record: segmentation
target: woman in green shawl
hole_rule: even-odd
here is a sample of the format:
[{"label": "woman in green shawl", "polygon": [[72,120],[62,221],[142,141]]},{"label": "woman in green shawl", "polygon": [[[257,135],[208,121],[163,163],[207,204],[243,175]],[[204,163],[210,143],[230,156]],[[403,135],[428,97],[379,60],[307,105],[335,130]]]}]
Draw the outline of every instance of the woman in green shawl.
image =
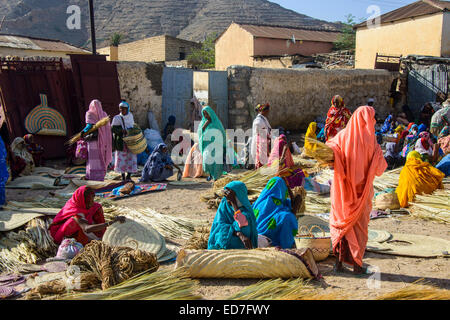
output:
[{"label": "woman in green shawl", "polygon": [[209,174],[210,176],[208,180],[214,179],[215,180],[219,179],[223,174],[225,150],[226,150],[226,132],[220,120],[212,108],[207,106],[202,109],[202,120],[198,128],[199,148],[202,155],[204,172]]}]

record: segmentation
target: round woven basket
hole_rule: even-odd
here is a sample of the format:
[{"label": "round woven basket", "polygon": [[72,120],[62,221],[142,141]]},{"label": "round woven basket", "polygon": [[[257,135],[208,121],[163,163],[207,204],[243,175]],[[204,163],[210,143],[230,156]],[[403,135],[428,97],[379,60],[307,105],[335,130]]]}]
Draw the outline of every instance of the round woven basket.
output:
[{"label": "round woven basket", "polygon": [[136,126],[129,130],[129,134],[125,137],[124,136],[123,140],[129,150],[134,154],[139,154],[145,151],[147,147],[147,142],[143,134],[141,129]]},{"label": "round woven basket", "polygon": [[385,193],[377,196],[375,200],[375,207],[380,210],[384,210],[388,209],[392,210],[396,210],[400,209],[400,205],[397,194],[394,192],[390,193]]},{"label": "round woven basket", "polygon": [[[295,241],[297,248],[309,248],[313,253],[314,258],[316,262],[325,260],[329,256],[331,243],[331,237],[325,237],[325,233],[323,229],[317,225],[313,225],[308,232],[307,227],[301,226],[299,231],[299,236],[295,237]],[[323,234],[323,237],[315,237],[311,230],[317,228],[321,230]],[[306,233],[300,233],[302,230],[306,230]]]}]

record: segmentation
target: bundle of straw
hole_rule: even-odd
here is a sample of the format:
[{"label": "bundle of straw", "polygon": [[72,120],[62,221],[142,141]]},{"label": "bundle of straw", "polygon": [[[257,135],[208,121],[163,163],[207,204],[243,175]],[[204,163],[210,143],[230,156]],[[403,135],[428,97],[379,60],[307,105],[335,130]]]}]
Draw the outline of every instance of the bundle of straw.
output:
[{"label": "bundle of straw", "polygon": [[315,139],[308,137],[304,138],[310,143],[315,145],[317,147],[313,150],[309,149],[304,149],[306,156],[313,158],[320,162],[325,163],[332,163],[334,160],[334,153],[332,149],[325,144]]},{"label": "bundle of straw", "polygon": [[416,195],[414,202],[410,204],[410,209],[411,215],[422,219],[427,220],[436,221],[442,223],[450,223],[450,190],[436,190],[433,194],[427,195]]},{"label": "bundle of straw", "polygon": [[233,295],[225,299],[228,300],[342,300],[347,298],[337,294],[320,294],[316,288],[307,281],[300,279],[292,279],[285,281],[278,279],[272,279],[274,280],[261,281],[256,284],[252,285]]},{"label": "bundle of straw", "polygon": [[161,270],[154,273],[149,273],[145,272],[130,279],[120,284],[103,291],[98,291],[91,293],[72,295],[67,295],[61,298],[63,300],[196,300],[202,298],[194,293],[198,286],[198,281],[191,280],[183,270],[169,271],[171,270]]},{"label": "bundle of straw", "polygon": [[424,286],[427,284],[423,280],[419,280],[405,288],[386,294],[380,296],[375,299],[378,300],[450,300],[450,290],[446,290],[437,288],[433,286]]},{"label": "bundle of straw", "polygon": [[[102,127],[106,125],[110,122],[110,117],[108,116],[99,120],[86,134],[87,135],[92,133]],[[68,140],[66,143],[68,145],[72,145],[76,143],[81,139],[82,133],[83,132],[79,132]]]}]

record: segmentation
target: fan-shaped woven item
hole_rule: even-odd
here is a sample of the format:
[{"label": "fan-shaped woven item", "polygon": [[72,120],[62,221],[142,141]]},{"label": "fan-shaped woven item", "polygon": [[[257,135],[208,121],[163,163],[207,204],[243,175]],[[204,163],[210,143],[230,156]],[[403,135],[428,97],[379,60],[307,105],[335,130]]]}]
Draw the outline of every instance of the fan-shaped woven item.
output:
[{"label": "fan-shaped woven item", "polygon": [[432,258],[445,256],[449,256],[450,250],[450,241],[443,239],[427,236],[408,234],[403,234],[393,233],[391,239],[382,243],[373,242],[369,240],[367,247],[367,251],[384,254],[401,256],[412,257]]},{"label": "fan-shaped woven item", "polygon": [[86,173],[86,166],[74,166],[76,167],[71,167],[66,169],[65,172],[65,174],[70,175],[78,174],[81,175],[85,175]]},{"label": "fan-shaped woven item", "polygon": [[[314,277],[303,262],[296,257],[290,254],[272,249],[234,250],[191,250],[181,249],[177,258],[176,268],[185,268],[191,278],[226,278],[245,279],[292,278],[301,278],[312,279]],[[309,264],[316,266],[311,252],[309,250]]]},{"label": "fan-shaped woven item", "polygon": [[166,252],[165,239],[161,234],[150,225],[135,221],[127,218],[126,223],[116,223],[108,228],[103,237],[102,241],[112,246],[124,247],[128,247],[137,249],[152,253],[156,255],[159,260]]},{"label": "fan-shaped woven item", "polygon": [[43,94],[40,95],[41,100],[41,104],[37,106],[29,113],[25,119],[25,127],[28,132],[32,134],[42,135],[61,136],[67,136],[67,128],[66,123],[62,115],[56,110],[52,108],[48,107],[47,96]]}]

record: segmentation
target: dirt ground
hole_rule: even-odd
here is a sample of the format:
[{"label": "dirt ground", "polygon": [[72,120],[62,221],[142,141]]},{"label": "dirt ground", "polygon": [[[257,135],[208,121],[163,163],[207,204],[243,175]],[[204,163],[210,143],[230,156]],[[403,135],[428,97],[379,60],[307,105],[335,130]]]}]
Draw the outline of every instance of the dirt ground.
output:
[{"label": "dirt ground", "polygon": [[[421,279],[444,289],[450,289],[450,262],[447,258],[427,259],[400,257],[366,252],[364,260],[366,264],[378,267],[381,272],[379,288],[368,288],[369,276],[354,276],[350,273],[346,274],[335,274],[332,269],[334,260],[330,258],[318,265],[325,280],[321,283],[315,280],[313,284],[318,287],[321,293],[335,293],[351,299],[373,299],[380,295],[403,288],[407,285]],[[121,206],[134,208],[149,207],[163,214],[186,217],[212,223],[216,211],[208,209],[205,203],[200,200],[200,195],[211,187],[211,183],[203,179],[186,179],[198,182],[198,184],[184,187],[169,185],[166,191],[147,194],[115,202]],[[377,219],[370,222],[369,228],[387,231],[393,233],[408,233],[438,237],[450,240],[450,230],[447,225],[408,217],[388,218]],[[234,280],[209,279],[200,281],[200,287],[197,293],[207,299],[223,299],[243,289],[247,286],[258,282],[258,280]],[[7,200],[22,200],[38,195],[48,194],[48,191],[7,190]],[[174,263],[161,265],[161,268],[174,268]],[[185,242],[181,239],[177,239],[181,245]]]}]

